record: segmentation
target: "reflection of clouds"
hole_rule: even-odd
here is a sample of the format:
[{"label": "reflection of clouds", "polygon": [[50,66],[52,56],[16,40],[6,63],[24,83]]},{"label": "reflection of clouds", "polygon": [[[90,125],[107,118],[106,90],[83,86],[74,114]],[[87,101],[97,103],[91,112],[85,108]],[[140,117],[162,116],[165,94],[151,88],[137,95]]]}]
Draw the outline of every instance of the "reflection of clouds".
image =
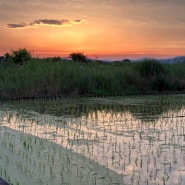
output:
[{"label": "reflection of clouds", "polygon": [[29,119],[25,118],[26,113],[20,116],[4,114],[4,118],[3,125],[19,131],[46,139],[61,145],[66,148],[70,149],[77,153],[81,154],[115,171],[120,174],[123,174],[125,184],[131,183],[136,185],[139,181],[142,185],[147,181],[151,183],[161,184],[165,181],[166,184],[175,184],[177,180],[182,179],[182,182],[185,182],[184,175],[185,165],[185,142],[184,144],[185,127],[184,123],[185,119],[183,116],[185,109],[182,109],[178,111],[169,111],[163,114],[155,121],[149,121],[146,123],[133,117],[129,112],[121,113],[116,113],[105,111],[99,111],[86,115],[77,118],[73,117],[62,117],[43,115],[34,112]]},{"label": "reflection of clouds", "polygon": [[30,23],[26,23],[14,24],[16,23],[11,24],[7,24],[6,27],[9,28],[21,28],[30,27],[43,25],[48,26],[62,26],[60,27],[66,26],[70,26],[84,23],[85,22],[87,21],[78,19],[74,20],[69,20],[61,19],[63,20],[49,19],[37,19],[39,20],[34,20],[34,21]]}]

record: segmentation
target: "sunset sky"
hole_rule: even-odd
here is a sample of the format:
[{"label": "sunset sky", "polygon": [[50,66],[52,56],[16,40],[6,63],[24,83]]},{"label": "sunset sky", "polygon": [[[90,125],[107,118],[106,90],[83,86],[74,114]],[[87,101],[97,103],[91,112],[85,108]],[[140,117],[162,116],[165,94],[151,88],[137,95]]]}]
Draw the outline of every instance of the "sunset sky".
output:
[{"label": "sunset sky", "polygon": [[185,55],[185,0],[51,0],[0,0],[0,55],[21,48],[26,48],[32,51],[35,56],[45,57],[46,56],[60,56],[78,51],[88,54],[148,54],[152,53],[157,54],[174,54]]}]

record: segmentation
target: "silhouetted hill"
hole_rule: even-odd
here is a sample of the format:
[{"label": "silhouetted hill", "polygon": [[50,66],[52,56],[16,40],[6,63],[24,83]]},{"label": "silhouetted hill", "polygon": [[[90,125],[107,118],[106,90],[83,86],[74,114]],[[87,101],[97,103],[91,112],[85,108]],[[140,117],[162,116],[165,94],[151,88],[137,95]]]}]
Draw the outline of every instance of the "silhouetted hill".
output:
[{"label": "silhouetted hill", "polygon": [[185,56],[176,56],[178,57],[164,59],[159,59],[160,62],[164,63],[168,63],[172,64],[177,63],[181,63],[185,62]]}]

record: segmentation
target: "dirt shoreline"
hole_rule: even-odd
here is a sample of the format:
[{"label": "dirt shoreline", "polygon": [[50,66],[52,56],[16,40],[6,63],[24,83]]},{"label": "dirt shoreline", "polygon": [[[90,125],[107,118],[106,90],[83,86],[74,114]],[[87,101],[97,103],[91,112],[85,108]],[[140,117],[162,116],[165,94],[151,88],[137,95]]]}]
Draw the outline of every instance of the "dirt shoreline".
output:
[{"label": "dirt shoreline", "polygon": [[181,94],[185,94],[185,91],[168,91],[164,92],[149,92],[133,93],[128,94],[116,93],[97,94],[92,94],[80,95],[76,95],[70,96],[72,95],[66,96],[61,95],[53,96],[43,96],[23,97],[0,97],[0,102],[3,101],[11,101],[18,100],[16,101],[23,100],[31,100],[48,99],[55,99],[59,98],[64,99],[71,98],[69,99],[78,98],[97,97],[122,97],[137,96],[154,95],[170,95]]}]

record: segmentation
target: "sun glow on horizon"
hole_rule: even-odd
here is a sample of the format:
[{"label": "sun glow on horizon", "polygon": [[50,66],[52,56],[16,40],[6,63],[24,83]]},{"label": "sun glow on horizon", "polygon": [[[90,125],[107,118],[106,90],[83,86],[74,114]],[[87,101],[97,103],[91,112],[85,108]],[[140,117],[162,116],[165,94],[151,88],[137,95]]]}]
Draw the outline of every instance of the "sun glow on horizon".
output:
[{"label": "sun glow on horizon", "polygon": [[[185,6],[185,2],[181,0],[176,3],[171,1],[168,3],[156,1],[147,1],[142,0],[134,3],[129,1],[115,1],[111,0],[107,2],[94,0],[93,3],[89,1],[84,1],[83,4],[79,1],[72,1],[64,2],[60,0],[52,2],[40,0],[33,2],[29,0],[25,2],[18,0],[14,2],[7,0],[2,0],[0,4],[0,16],[3,18],[0,20],[1,30],[0,56],[11,50],[16,50],[20,48],[24,48],[35,51],[35,55],[42,57],[55,56],[61,56],[75,52],[82,52],[89,55],[131,54],[129,55],[140,54],[146,55],[151,54],[162,55],[160,54],[173,55],[185,55],[185,28],[184,24],[185,20],[185,15],[184,10]],[[32,14],[27,14],[28,11]]]}]

